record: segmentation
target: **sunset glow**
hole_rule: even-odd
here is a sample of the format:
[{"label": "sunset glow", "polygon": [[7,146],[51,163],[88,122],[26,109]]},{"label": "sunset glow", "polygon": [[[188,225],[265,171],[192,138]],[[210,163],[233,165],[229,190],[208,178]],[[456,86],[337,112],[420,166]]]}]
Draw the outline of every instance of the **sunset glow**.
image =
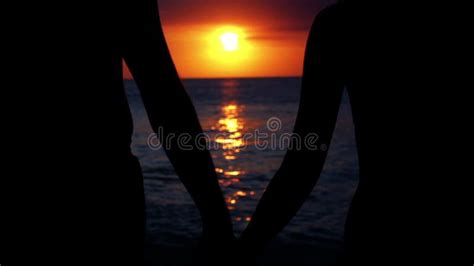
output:
[{"label": "sunset glow", "polygon": [[[179,73],[182,78],[264,77],[301,76],[306,42],[313,19],[321,9],[330,4],[334,0],[303,0],[299,1],[277,0],[262,0],[258,1],[250,0],[203,0],[199,1],[189,0],[159,0],[161,20],[168,45],[175,64]],[[125,78],[131,78],[129,71],[125,67]]]}]

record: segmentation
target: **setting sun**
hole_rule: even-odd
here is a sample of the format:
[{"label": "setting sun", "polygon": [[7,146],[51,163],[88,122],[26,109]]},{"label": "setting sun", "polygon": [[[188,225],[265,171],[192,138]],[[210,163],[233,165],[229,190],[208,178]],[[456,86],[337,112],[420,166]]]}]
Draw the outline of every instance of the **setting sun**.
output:
[{"label": "setting sun", "polygon": [[223,47],[225,51],[233,52],[237,50],[238,50],[239,38],[238,34],[232,32],[229,32],[222,34],[220,37]]},{"label": "setting sun", "polygon": [[[160,16],[167,43],[171,52],[173,59],[181,78],[225,78],[248,77],[278,77],[301,76],[303,69],[304,54],[309,31],[314,18],[322,9],[335,0],[305,1],[271,0],[259,1],[244,0],[240,1],[214,0],[187,1],[181,0],[160,0]],[[125,79],[132,79],[130,71],[124,67]]]},{"label": "setting sun", "polygon": [[[302,65],[305,48],[306,34],[288,36],[279,34],[275,35],[269,31],[265,31],[260,25],[243,24],[223,24],[217,23],[215,24],[165,27],[165,32],[171,52],[180,76],[184,78],[200,78],[205,77],[209,78],[232,77],[258,77],[291,76],[302,72]],[[129,71],[125,69],[126,76],[130,76]]]},{"label": "setting sun", "polygon": [[230,25],[211,28],[206,38],[208,43],[205,61],[211,66],[209,68],[222,73],[234,73],[238,70],[253,64],[253,61],[257,60],[253,43],[248,38],[247,29],[240,26]]}]

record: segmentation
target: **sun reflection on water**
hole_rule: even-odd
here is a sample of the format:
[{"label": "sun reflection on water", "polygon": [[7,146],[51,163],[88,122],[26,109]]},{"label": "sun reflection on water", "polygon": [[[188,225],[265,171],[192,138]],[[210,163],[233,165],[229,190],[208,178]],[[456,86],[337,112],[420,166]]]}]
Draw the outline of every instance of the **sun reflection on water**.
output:
[{"label": "sun reflection on water", "polygon": [[[223,168],[216,168],[216,172],[222,175],[224,178],[220,180],[221,185],[228,187],[240,182],[240,177],[246,173],[240,167],[236,161],[241,150],[244,145],[243,134],[242,130],[245,128],[245,122],[243,118],[240,114],[244,107],[240,106],[235,103],[224,104],[221,109],[222,115],[215,127],[219,133],[215,141],[220,144],[221,152],[221,157],[227,162]],[[227,201],[231,204],[236,204],[238,199],[234,197],[230,197]]]},{"label": "sun reflection on water", "polygon": [[240,104],[232,98],[238,93],[237,88],[239,84],[233,80],[226,80],[224,86],[223,94],[227,99],[223,99],[223,103],[220,107],[220,115],[216,122],[212,128],[217,134],[215,140],[219,145],[219,151],[216,162],[217,167],[216,172],[221,176],[219,183],[223,188],[228,208],[236,222],[244,222],[246,223],[250,221],[250,216],[243,216],[243,213],[239,212],[239,204],[242,199],[255,196],[255,192],[248,188],[244,188],[246,185],[241,183],[242,179],[246,177],[247,172],[239,159],[243,149],[246,144],[244,138],[247,128],[248,119],[244,117],[245,106]]}]

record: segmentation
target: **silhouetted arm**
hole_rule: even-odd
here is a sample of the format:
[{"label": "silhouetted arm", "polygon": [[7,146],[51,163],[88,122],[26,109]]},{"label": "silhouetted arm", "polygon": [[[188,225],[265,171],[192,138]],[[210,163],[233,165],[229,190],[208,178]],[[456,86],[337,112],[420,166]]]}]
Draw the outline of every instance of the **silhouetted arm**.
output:
[{"label": "silhouetted arm", "polygon": [[315,133],[319,136],[317,143],[318,149],[314,150],[303,142],[302,149],[294,149],[287,152],[281,167],[269,184],[248,227],[242,235],[242,244],[256,250],[260,249],[286,226],[297,212],[308,197],[319,178],[327,155],[326,149],[321,150],[321,144],[329,145],[333,134],[344,86],[344,82],[342,73],[340,44],[338,42],[340,31],[334,21],[333,11],[332,7],[322,12],[316,19],[311,31],[306,50],[300,107],[294,131],[303,141],[308,136]]},{"label": "silhouetted arm", "polygon": [[[124,49],[124,58],[140,90],[153,130],[158,133],[163,133],[163,139],[168,141],[162,144],[178,175],[191,195],[200,211],[203,223],[204,237],[217,239],[233,238],[231,220],[219,186],[212,159],[208,150],[201,147],[205,147],[204,139],[200,139],[201,148],[197,147],[195,140],[202,131],[195,109],[182,84],[175,67],[166,43],[160,22],[156,0],[136,0],[129,2],[139,3],[130,8],[130,25],[127,26],[124,39],[129,41]],[[191,139],[184,147],[179,145],[179,136],[188,135]]]}]

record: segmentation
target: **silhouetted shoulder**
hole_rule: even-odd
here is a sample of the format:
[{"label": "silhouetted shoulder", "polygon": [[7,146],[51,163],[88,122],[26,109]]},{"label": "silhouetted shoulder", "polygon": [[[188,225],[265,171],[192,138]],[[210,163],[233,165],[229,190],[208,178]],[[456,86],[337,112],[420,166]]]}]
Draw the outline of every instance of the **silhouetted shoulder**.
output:
[{"label": "silhouetted shoulder", "polygon": [[316,17],[314,21],[311,29],[310,36],[308,42],[308,48],[316,49],[316,46],[319,46],[319,49],[323,49],[326,53],[330,53],[327,49],[336,51],[342,47],[335,47],[335,45],[339,46],[341,42],[344,35],[344,24],[345,20],[344,15],[344,4],[338,3],[329,6],[321,11]]},{"label": "silhouetted shoulder", "polygon": [[320,65],[324,65],[323,70],[328,71],[336,70],[333,68],[329,69],[331,66],[336,67],[341,65],[345,55],[344,50],[344,41],[345,32],[343,24],[345,20],[344,21],[343,9],[344,7],[342,3],[340,3],[331,5],[324,9],[316,16],[309,35],[305,58],[305,72],[314,72],[314,69]]},{"label": "silhouetted shoulder", "polygon": [[314,25],[317,26],[331,27],[335,25],[336,24],[341,24],[344,20],[343,21],[343,16],[344,4],[342,3],[337,3],[339,4],[334,4],[327,7],[320,12],[316,17],[314,21]]}]

